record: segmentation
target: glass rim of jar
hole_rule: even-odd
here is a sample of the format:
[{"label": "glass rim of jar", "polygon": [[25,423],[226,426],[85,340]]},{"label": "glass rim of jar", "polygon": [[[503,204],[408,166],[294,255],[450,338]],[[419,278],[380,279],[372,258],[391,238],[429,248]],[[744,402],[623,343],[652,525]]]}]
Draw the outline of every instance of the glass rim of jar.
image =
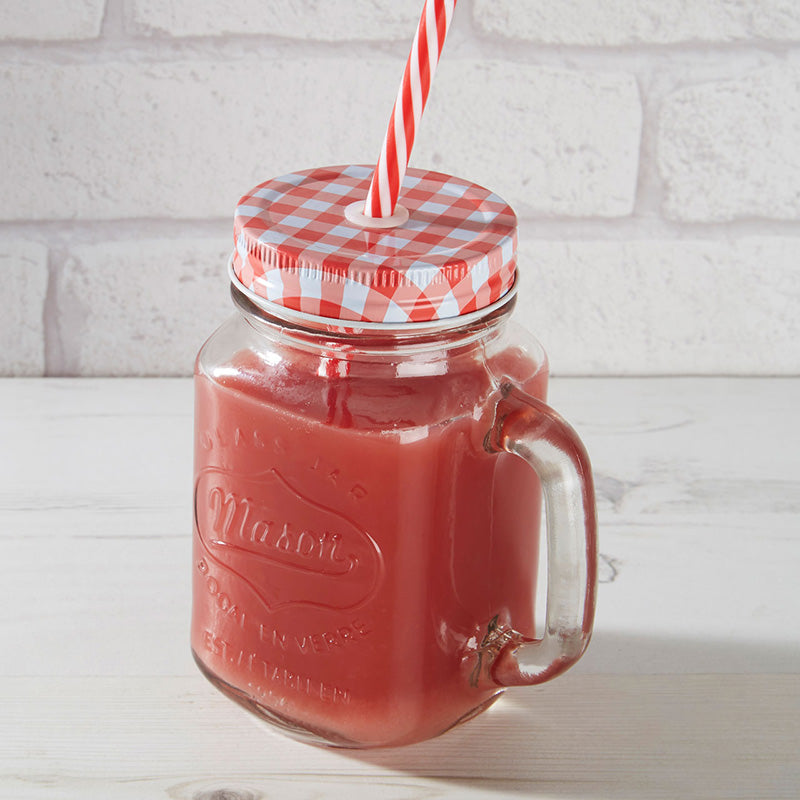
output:
[{"label": "glass rim of jar", "polygon": [[474,323],[485,321],[490,317],[502,317],[507,305],[509,311],[513,308],[519,285],[518,271],[514,277],[514,282],[507,292],[494,303],[466,314],[420,322],[383,323],[341,319],[312,314],[293,309],[270,301],[257,294],[243,284],[235,273],[233,266],[233,254],[228,261],[228,271],[232,289],[240,294],[259,310],[280,321],[311,331],[351,337],[357,337],[372,334],[383,334],[400,338],[439,333],[469,327]]}]

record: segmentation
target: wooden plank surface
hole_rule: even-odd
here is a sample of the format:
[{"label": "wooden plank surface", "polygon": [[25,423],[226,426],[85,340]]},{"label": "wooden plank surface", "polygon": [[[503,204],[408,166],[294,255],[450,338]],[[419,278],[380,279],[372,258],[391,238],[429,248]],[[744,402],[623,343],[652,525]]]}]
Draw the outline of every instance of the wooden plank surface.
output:
[{"label": "wooden plank surface", "polygon": [[230,791],[215,800],[228,800],[251,793],[256,797],[343,797],[414,798],[480,796],[493,797],[658,798],[795,798],[800,774],[796,760],[800,737],[800,679],[796,676],[606,676],[572,675],[547,687],[514,690],[484,715],[438,739],[406,748],[360,753],[312,748],[265,730],[257,720],[210,689],[199,676],[148,678],[13,678],[3,682],[4,721],[14,733],[0,757],[3,797],[27,800],[60,797],[166,797],[190,800],[203,792]]},{"label": "wooden plank surface", "polygon": [[0,574],[4,600],[0,605],[0,798],[165,797],[198,800],[335,797],[797,797],[800,784],[800,624],[800,516],[799,379],[710,379],[565,379],[553,381],[550,400],[578,429],[592,456],[598,488],[602,560],[596,633],[588,653],[571,674],[542,688],[515,690],[483,717],[431,743],[357,756],[300,745],[273,734],[220,696],[197,674],[188,653],[192,385],[187,380],[0,380]]}]

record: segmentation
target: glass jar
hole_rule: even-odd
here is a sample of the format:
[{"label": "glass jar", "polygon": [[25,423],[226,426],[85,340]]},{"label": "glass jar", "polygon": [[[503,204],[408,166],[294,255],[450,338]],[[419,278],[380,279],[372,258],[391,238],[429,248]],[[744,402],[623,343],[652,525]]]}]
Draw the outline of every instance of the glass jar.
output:
[{"label": "glass jar", "polygon": [[[237,312],[204,344],[196,363],[193,653],[201,670],[220,690],[281,729],[307,741],[349,747],[400,745],[435,736],[484,710],[508,685],[537,683],[559,674],[582,655],[593,619],[596,563],[594,498],[588,460],[577,436],[546,404],[547,359],[539,343],[508,319],[515,304],[514,287],[484,307],[454,317],[396,324],[338,319],[305,312],[268,300],[244,284],[234,266],[231,291]],[[546,628],[538,639],[534,619],[542,491],[547,503],[548,578]]]}]

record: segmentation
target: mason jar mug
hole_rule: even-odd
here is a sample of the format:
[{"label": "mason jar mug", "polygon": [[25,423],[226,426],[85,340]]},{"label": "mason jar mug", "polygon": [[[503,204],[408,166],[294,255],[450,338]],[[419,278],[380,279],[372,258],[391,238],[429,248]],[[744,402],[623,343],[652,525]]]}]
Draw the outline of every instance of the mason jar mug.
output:
[{"label": "mason jar mug", "polygon": [[[578,436],[546,402],[548,362],[539,342],[511,320],[518,280],[516,260],[516,217],[499,197],[473,184],[442,174],[409,170],[402,197],[408,219],[392,228],[366,228],[348,211],[365,193],[371,170],[353,166],[310,170],[266,182],[241,199],[235,219],[235,249],[230,266],[234,315],[207,340],[196,360],[195,463],[192,649],[200,669],[221,691],[284,731],[308,741],[347,747],[396,746],[436,736],[490,706],[507,686],[539,683],[563,672],[581,656],[592,630],[596,577],[596,524],[590,464]],[[544,629],[536,631],[534,617],[542,499],[546,508],[547,598]]]}]

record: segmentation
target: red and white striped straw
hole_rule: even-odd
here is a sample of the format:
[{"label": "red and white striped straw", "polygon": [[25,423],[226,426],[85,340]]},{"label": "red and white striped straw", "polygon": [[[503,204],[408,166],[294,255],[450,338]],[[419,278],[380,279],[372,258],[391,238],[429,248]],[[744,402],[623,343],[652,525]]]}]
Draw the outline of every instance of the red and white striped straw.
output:
[{"label": "red and white striped straw", "polygon": [[378,163],[374,172],[363,212],[366,217],[383,218],[392,216],[397,203],[401,184],[405,175],[415,137],[416,129],[423,112],[457,0],[426,0],[423,9],[391,116]]}]

